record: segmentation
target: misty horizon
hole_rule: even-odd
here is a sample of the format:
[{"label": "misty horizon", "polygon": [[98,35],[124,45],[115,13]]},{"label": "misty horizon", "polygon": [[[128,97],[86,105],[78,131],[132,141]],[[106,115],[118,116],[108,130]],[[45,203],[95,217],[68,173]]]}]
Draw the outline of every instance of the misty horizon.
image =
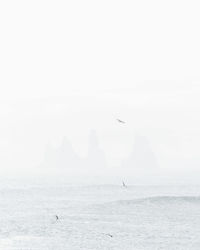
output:
[{"label": "misty horizon", "polygon": [[[92,127],[97,131],[100,145],[105,152],[108,166],[118,166],[120,161],[130,155],[134,140],[135,135],[139,134],[147,137],[156,156],[158,164],[161,169],[183,169],[189,170],[194,168],[198,169],[200,165],[200,161],[198,145],[200,140],[200,135],[198,130],[200,123],[198,116],[198,94],[200,90],[197,85],[192,85],[194,88],[187,87],[191,91],[186,91],[186,84],[185,87],[180,89],[175,94],[172,88],[165,92],[158,90],[135,90],[132,92],[126,90],[121,94],[115,92],[109,93],[99,93],[88,95],[83,94],[79,95],[76,94],[61,98],[54,97],[16,101],[3,101],[0,110],[2,121],[0,125],[0,129],[1,138],[0,143],[1,153],[0,162],[3,169],[35,168],[41,164],[45,151],[46,146],[50,141],[53,147],[57,147],[61,142],[65,135],[73,144],[74,149],[78,155],[83,156],[87,154],[87,136]],[[120,124],[115,120],[118,118],[125,120],[127,124]],[[189,106],[185,103],[185,99],[190,100]]]}]

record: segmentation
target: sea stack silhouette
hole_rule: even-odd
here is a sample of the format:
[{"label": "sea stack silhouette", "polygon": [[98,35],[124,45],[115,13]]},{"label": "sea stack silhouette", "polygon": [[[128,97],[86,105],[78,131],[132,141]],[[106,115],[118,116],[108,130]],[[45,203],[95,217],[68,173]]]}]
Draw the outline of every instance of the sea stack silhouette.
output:
[{"label": "sea stack silhouette", "polygon": [[91,130],[89,134],[88,143],[88,152],[86,156],[84,157],[79,156],[75,151],[72,146],[71,142],[65,137],[63,137],[63,139],[59,147],[55,148],[54,148],[49,144],[47,145],[44,157],[44,163],[43,165],[48,168],[61,169],[68,170],[73,172],[74,170],[77,174],[77,170],[80,170],[86,173],[88,170],[96,172],[96,171],[105,169],[106,165],[106,158],[104,152],[101,148],[99,144],[98,138],[96,133],[95,130]]},{"label": "sea stack silhouette", "polygon": [[80,158],[76,152],[74,150],[71,143],[70,143],[66,137],[64,137],[62,142],[61,145],[57,151],[57,157],[58,165],[61,167],[67,167],[69,168],[77,166],[77,167],[80,166]]},{"label": "sea stack silhouette", "polygon": [[134,168],[138,170],[154,170],[158,168],[158,164],[156,158],[156,157],[150,145],[147,137],[146,136],[136,135],[135,138],[135,140],[131,154],[122,162],[122,166],[128,168],[132,169]]},{"label": "sea stack silhouette", "polygon": [[91,130],[89,134],[88,151],[87,161],[87,165],[91,168],[95,168],[93,169],[100,168],[105,168],[106,166],[106,159],[104,151],[100,148],[99,142],[96,131],[95,130]]},{"label": "sea stack silhouette", "polygon": [[72,169],[75,167],[79,167],[81,164],[81,160],[77,153],[74,150],[70,141],[65,137],[64,136],[60,146],[57,148],[52,148],[49,144],[47,147],[45,153],[44,161],[44,165],[47,167],[56,168],[56,169],[61,168],[68,169]]}]

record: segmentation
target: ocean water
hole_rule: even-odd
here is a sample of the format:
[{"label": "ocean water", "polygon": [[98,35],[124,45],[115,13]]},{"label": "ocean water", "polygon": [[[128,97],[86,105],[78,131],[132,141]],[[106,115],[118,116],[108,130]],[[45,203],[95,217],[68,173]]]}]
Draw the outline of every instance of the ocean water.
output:
[{"label": "ocean water", "polygon": [[71,185],[63,183],[45,184],[41,182],[33,185],[14,182],[12,183],[1,182],[0,187],[0,249],[5,250],[120,250],[137,250],[142,249],[147,250],[175,249],[185,250],[200,249],[200,186],[129,186],[125,188],[120,185],[99,185],[95,186],[77,185]]}]

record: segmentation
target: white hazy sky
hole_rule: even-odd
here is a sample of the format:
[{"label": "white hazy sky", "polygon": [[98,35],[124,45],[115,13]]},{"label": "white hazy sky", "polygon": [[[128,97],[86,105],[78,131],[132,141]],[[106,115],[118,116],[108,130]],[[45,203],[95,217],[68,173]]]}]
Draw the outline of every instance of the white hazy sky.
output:
[{"label": "white hazy sky", "polygon": [[[148,1],[108,0],[94,1],[70,1],[50,0],[20,1],[1,0],[0,5],[0,153],[1,166],[37,165],[42,159],[45,146],[49,141],[56,146],[63,136],[67,135],[78,152],[82,154],[86,153],[87,136],[90,129],[96,129],[100,137],[102,146],[105,150],[111,162],[115,162],[116,155],[120,159],[129,153],[136,133],[144,134],[148,136],[161,166],[166,167],[177,165],[182,166],[189,166],[192,161],[194,165],[199,165],[200,119],[199,115],[200,105],[200,31],[200,5],[199,1],[190,0]],[[128,121],[125,129],[117,127],[114,120],[117,116]]]}]

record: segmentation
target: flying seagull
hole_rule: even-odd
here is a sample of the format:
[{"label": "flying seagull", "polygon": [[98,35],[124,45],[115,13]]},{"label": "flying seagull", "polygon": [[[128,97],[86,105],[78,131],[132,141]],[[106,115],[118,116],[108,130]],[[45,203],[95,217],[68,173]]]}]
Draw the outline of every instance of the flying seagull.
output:
[{"label": "flying seagull", "polygon": [[112,238],[113,236],[113,235],[108,233],[104,233],[104,235],[106,235]]},{"label": "flying seagull", "polygon": [[120,123],[123,123],[124,125],[125,122],[119,119],[116,120]]},{"label": "flying seagull", "polygon": [[127,187],[125,183],[124,182],[123,180],[122,183],[123,187]]}]

